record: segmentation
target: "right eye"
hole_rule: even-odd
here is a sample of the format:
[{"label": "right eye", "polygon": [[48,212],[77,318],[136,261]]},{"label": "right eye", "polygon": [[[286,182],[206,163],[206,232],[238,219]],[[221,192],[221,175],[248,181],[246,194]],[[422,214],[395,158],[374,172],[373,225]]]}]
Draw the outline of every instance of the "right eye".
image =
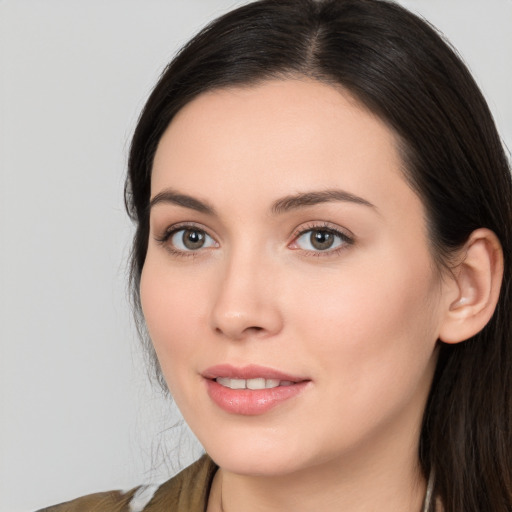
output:
[{"label": "right eye", "polygon": [[192,227],[184,228],[178,229],[171,233],[168,240],[173,249],[184,252],[198,251],[197,250],[216,246],[216,242],[204,231],[200,229]]}]

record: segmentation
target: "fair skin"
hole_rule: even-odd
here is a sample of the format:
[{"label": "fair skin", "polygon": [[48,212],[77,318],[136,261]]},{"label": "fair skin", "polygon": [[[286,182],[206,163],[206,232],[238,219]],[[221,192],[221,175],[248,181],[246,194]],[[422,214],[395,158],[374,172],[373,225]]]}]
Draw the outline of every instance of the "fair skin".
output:
[{"label": "fair skin", "polygon": [[[434,265],[421,201],[405,181],[395,136],[385,124],[359,105],[348,93],[314,81],[290,79],[203,94],[181,109],[163,136],[155,156],[151,186],[152,205],[148,251],[141,279],[141,298],[147,325],[168,386],[186,421],[220,468],[214,480],[207,512],[308,511],[420,511],[425,489],[417,454],[421,420],[435,368],[438,338],[457,343],[480,326],[492,313],[496,290],[473,277],[499,267],[499,244],[485,229],[475,235],[463,269],[446,275]],[[292,377],[294,381],[277,383],[276,396],[287,386],[291,393],[268,408],[260,405],[269,392],[249,408],[236,405],[254,390],[231,390],[233,377],[254,378],[260,367]],[[227,365],[244,375],[219,375]],[[222,386],[211,381],[216,377],[227,377]],[[208,391],[220,388],[220,402]],[[489,305],[467,310],[479,300]],[[467,330],[477,311],[481,317]]]}]

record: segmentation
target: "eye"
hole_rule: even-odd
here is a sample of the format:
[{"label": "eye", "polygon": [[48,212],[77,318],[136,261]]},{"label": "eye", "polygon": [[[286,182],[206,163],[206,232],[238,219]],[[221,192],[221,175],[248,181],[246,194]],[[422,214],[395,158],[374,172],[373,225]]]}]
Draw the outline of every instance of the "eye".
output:
[{"label": "eye", "polygon": [[300,249],[312,252],[326,252],[334,250],[344,245],[352,243],[352,239],[345,234],[331,228],[319,228],[309,229],[300,233],[296,238],[291,247],[294,249]]},{"label": "eye", "polygon": [[169,236],[169,240],[174,249],[185,252],[196,251],[200,249],[212,247],[216,246],[216,242],[207,233],[200,229],[191,227],[189,228],[184,228],[176,230]]}]

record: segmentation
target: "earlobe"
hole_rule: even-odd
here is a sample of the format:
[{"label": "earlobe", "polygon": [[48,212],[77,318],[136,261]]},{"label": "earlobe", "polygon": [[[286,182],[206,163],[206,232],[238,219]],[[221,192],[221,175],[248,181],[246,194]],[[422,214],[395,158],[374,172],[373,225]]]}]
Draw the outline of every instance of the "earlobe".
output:
[{"label": "earlobe", "polygon": [[493,315],[499,296],[503,273],[503,254],[500,242],[494,232],[485,228],[479,228],[472,233],[461,251],[461,261],[453,270],[453,278],[457,297],[451,301],[444,315],[438,339],[446,343],[458,343],[470,338],[483,329]]}]

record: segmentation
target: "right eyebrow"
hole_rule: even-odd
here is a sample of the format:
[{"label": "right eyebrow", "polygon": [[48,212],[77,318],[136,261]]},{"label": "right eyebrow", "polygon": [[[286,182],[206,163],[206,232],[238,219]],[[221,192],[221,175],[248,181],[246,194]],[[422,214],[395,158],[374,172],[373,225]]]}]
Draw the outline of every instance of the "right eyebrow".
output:
[{"label": "right eyebrow", "polygon": [[167,203],[176,205],[210,215],[215,215],[215,211],[213,207],[206,202],[185,194],[179,193],[171,189],[167,189],[155,195],[151,200],[148,206],[148,210],[149,210],[158,204]]}]

